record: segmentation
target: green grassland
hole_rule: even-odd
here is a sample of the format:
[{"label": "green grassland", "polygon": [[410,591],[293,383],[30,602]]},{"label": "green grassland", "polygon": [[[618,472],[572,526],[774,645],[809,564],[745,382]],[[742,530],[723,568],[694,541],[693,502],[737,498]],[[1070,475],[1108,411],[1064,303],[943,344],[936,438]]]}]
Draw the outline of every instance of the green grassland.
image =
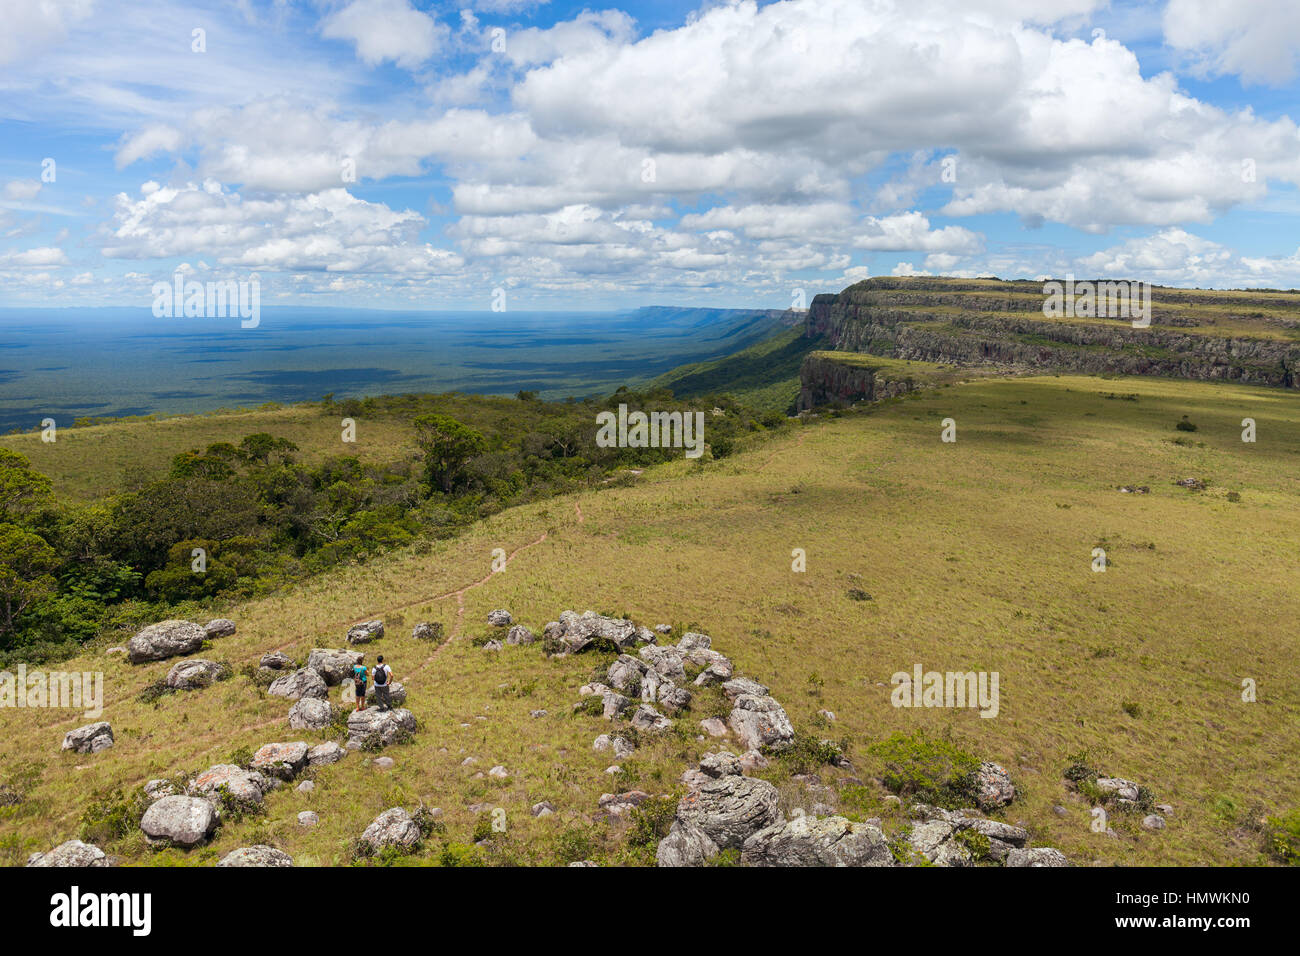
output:
[{"label": "green grassland", "polygon": [[[240,630],[202,655],[244,666],[276,647],[302,659],[313,646],[339,647],[349,622],[382,616],[389,633],[378,645],[406,686],[421,726],[414,740],[388,749],[397,765],[382,771],[359,753],[316,772],[314,793],[284,788],[268,797],[266,815],[225,823],[212,845],[189,852],[148,850],[138,832],[100,844],[127,863],[210,865],[234,847],[271,842],[303,864],[347,864],[352,841],[382,809],[419,802],[444,808],[446,831],[404,862],[438,864],[444,841],[472,844],[478,802],[505,809],[508,828],[472,853],[490,861],[556,863],[583,857],[614,865],[650,859],[618,827],[593,820],[600,794],[633,787],[676,796],[682,769],[713,744],[694,736],[709,699],[677,722],[687,732],[641,747],[614,780],[591,743],[610,723],[570,712],[579,688],[609,656],[583,655],[548,661],[536,645],[489,652],[474,646],[490,609],[503,606],[536,631],[567,607],[703,629],[742,672],[769,684],[799,730],[844,739],[864,789],[840,804],[847,813],[891,819],[872,780],[882,768],[867,746],[897,731],[950,732],[970,752],[1005,765],[1021,792],[1003,816],[1081,864],[1261,864],[1260,819],[1300,806],[1300,767],[1293,757],[1300,723],[1300,666],[1294,653],[1300,512],[1300,400],[1283,391],[1147,378],[1037,377],[977,380],[928,390],[752,441],[721,461],[671,462],[605,488],[507,509],[456,536],[335,569],[280,593],[223,609]],[[327,739],[327,733],[289,730],[286,701],[266,698],[243,676],[146,705],[136,698],[171,662],[134,667],[96,647],[59,668],[102,671],[117,745],[93,757],[59,753],[61,736],[87,719],[61,711],[0,710],[0,778],[26,795],[0,811],[0,862],[13,864],[81,833],[88,806],[115,787],[128,797],[150,778],[204,770],[242,748],[273,741]],[[1175,808],[1164,831],[1150,833],[1112,815],[1116,837],[1090,832],[1088,806],[1061,778],[1070,756],[1086,749],[1097,769],[1138,781]],[[919,663],[927,669],[1000,672],[1001,713],[987,720],[973,710],[893,708],[889,676]],[[159,424],[125,425],[98,452],[167,440],[184,449],[214,440],[185,433],[164,440]],[[439,650],[409,637],[412,624],[440,620],[454,637]],[[787,761],[766,769],[791,806],[800,799]],[[493,548],[513,553],[506,570],[489,574]],[[320,813],[320,826],[302,830],[295,817],[304,808]],[[1257,420],[1259,442],[1242,443],[1240,420]],[[60,479],[90,491],[95,480],[68,469]],[[941,419],[956,419],[958,441],[940,442]],[[1105,547],[1110,570],[1091,571],[1091,550]],[[1258,681],[1258,702],[1241,701],[1242,679]],[[527,808],[544,799],[557,814],[535,820]],[[807,571],[791,571],[793,548],[807,549]],[[1172,484],[1189,476],[1209,483],[1198,493]],[[1117,485],[1149,485],[1147,495],[1119,494]],[[819,709],[838,715],[829,729],[816,728]],[[509,779],[473,778],[498,763]],[[1184,415],[1199,427],[1193,434],[1173,428]],[[824,779],[842,782],[848,771],[822,768]],[[57,468],[22,447],[47,474]]]}]

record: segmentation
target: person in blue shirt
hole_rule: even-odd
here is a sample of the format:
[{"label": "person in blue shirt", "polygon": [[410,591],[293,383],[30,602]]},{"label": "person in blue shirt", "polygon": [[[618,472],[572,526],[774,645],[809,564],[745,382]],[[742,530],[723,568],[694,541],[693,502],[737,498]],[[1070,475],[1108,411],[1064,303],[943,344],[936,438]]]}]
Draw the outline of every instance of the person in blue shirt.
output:
[{"label": "person in blue shirt", "polygon": [[352,672],[355,694],[355,711],[365,710],[365,702],[367,686],[367,669],[364,664],[364,656],[362,656],[353,667]]}]

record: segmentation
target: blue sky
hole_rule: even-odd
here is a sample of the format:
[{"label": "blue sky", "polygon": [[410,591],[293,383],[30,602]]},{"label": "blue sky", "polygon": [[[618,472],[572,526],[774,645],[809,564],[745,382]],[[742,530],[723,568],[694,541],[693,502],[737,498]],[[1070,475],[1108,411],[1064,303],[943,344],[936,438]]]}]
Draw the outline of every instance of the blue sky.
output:
[{"label": "blue sky", "polygon": [[470,3],[381,0],[159,3],[52,0],[11,5],[0,55],[0,306],[148,305],[153,284],[176,273],[220,281],[258,276],[265,304],[482,309],[503,289],[511,309],[606,309],[655,303],[781,307],[874,275],[1103,275],[1199,287],[1300,287],[1300,132],[1296,128],[1300,7],[1291,0],[1174,0],[1107,4],[1096,0],[788,0],[778,3],[630,3],[614,6],[504,0]]}]

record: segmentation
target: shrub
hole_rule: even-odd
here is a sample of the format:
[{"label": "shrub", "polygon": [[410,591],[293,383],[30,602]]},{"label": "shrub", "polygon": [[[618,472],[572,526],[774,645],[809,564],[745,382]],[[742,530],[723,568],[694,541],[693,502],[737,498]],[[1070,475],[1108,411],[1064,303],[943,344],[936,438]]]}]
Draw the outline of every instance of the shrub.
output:
[{"label": "shrub", "polygon": [[667,836],[676,814],[677,801],[670,797],[652,797],[634,809],[631,815],[631,825],[627,835],[627,842],[633,846],[647,846],[654,845]]},{"label": "shrub", "polygon": [[1278,817],[1268,817],[1266,822],[1270,829],[1267,835],[1267,852],[1278,861],[1291,866],[1300,865],[1300,809],[1293,809]]},{"label": "shrub", "polygon": [[821,766],[836,765],[843,758],[847,740],[838,743],[827,739],[820,739],[797,731],[792,747],[780,755],[779,759],[782,765],[792,774],[816,772]]},{"label": "shrub", "polygon": [[480,867],[485,865],[485,861],[479,848],[475,846],[456,843],[445,843],[439,857],[439,864],[444,867]]},{"label": "shrub", "polygon": [[1188,419],[1188,416],[1184,415],[1182,419],[1175,426],[1176,430],[1187,432],[1197,432],[1197,426]]},{"label": "shrub", "polygon": [[974,860],[979,861],[988,858],[991,847],[989,837],[974,830],[965,829],[958,832],[955,839],[968,850]]},{"label": "shrub", "polygon": [[948,738],[933,738],[923,730],[912,734],[896,733],[884,741],[872,745],[870,752],[884,761],[883,782],[888,789],[901,796],[914,796],[923,801],[940,807],[957,808],[970,805],[973,795],[974,774],[981,762]]},{"label": "shrub", "polygon": [[554,850],[559,861],[564,864],[590,859],[594,854],[596,847],[595,843],[589,830],[578,827],[569,827],[557,835],[554,840]]},{"label": "shrub", "polygon": [[101,845],[125,838],[136,831],[149,803],[142,790],[126,795],[120,787],[96,794],[81,816],[80,839],[86,842]]}]

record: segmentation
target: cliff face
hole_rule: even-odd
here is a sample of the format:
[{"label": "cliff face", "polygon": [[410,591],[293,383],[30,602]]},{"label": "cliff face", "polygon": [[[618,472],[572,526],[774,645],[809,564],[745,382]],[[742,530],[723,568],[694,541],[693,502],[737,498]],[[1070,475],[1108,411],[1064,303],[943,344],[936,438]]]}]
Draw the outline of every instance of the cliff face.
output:
[{"label": "cliff face", "polygon": [[886,377],[879,369],[848,365],[814,353],[805,357],[800,371],[801,389],[797,407],[799,411],[811,409],[819,405],[860,401],[874,401],[903,394],[919,386],[911,379]]},{"label": "cliff face", "polygon": [[[938,363],[1105,374],[1155,375],[1292,388],[1300,386],[1295,370],[1300,363],[1300,311],[1286,296],[1245,293],[1204,293],[1157,289],[1152,296],[1151,327],[1135,330],[1127,319],[1074,321],[1047,318],[1042,311],[1044,297],[1041,284],[888,279],[872,279],[834,295],[817,295],[805,319],[805,335],[826,337],[833,349]],[[825,379],[825,387],[835,389],[834,376]],[[830,375],[815,366],[809,374]],[[1240,325],[1257,334],[1238,334]]]}]

